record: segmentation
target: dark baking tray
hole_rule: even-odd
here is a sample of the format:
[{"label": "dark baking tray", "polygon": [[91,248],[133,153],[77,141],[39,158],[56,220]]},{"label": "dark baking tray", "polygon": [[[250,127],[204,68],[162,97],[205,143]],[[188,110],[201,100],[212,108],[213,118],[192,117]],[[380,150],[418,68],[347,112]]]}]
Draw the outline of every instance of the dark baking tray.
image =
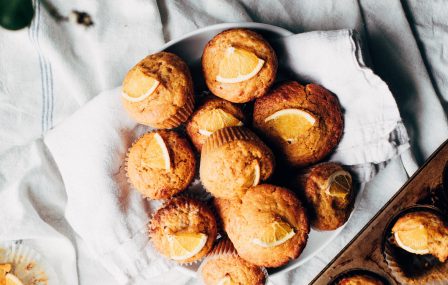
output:
[{"label": "dark baking tray", "polygon": [[[385,231],[391,218],[403,209],[417,205],[424,205],[439,206],[443,210],[447,210],[445,206],[441,205],[441,199],[448,200],[447,185],[443,185],[444,176],[448,176],[448,139],[436,150],[426,162],[402,187],[348,244],[319,274],[310,284],[323,285],[331,284],[334,279],[339,275],[350,270],[367,270],[377,274],[383,277],[391,284],[400,284],[392,275],[383,256],[383,239]],[[448,177],[445,177],[445,184],[448,184]]]}]

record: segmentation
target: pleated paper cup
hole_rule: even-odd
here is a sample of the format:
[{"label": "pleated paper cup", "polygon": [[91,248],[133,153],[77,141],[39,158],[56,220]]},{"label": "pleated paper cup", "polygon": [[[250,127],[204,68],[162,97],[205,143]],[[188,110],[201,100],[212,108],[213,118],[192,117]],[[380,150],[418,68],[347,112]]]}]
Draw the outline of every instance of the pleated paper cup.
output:
[{"label": "pleated paper cup", "polygon": [[56,275],[51,267],[44,259],[42,255],[30,247],[21,243],[15,242],[0,242],[0,264],[11,264],[11,269],[10,273],[14,274],[23,284],[42,285],[58,285],[59,283]]}]

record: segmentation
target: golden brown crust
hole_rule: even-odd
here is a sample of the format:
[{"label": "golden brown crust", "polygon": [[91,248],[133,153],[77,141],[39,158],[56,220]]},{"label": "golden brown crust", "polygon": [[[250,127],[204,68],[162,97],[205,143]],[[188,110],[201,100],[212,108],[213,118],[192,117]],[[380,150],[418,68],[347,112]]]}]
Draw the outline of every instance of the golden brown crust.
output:
[{"label": "golden brown crust", "polygon": [[355,276],[346,277],[340,280],[337,284],[338,285],[383,285],[385,284],[381,281],[370,276],[364,275],[353,275]]},{"label": "golden brown crust", "polygon": [[[196,160],[190,145],[187,140],[174,131],[160,130],[148,133],[139,138],[128,151],[126,167],[129,182],[144,196],[151,199],[166,199],[186,189],[193,179],[195,174]],[[142,163],[142,157],[146,151],[147,144],[157,132],[161,136],[167,147],[169,152],[172,169],[168,172],[163,169],[153,169]]]},{"label": "golden brown crust", "polygon": [[160,84],[153,93],[145,99],[139,102],[132,102],[123,98],[122,101],[125,108],[131,116],[139,123],[156,128],[174,128],[186,121],[193,111],[194,107],[194,95],[192,79],[187,65],[181,58],[174,54],[167,52],[160,52],[148,56],[135,65],[124,79],[123,86],[124,90],[130,79],[129,75],[132,70],[139,69],[145,75],[158,80]]},{"label": "golden brown crust", "polygon": [[[218,284],[219,281],[228,276],[237,284],[263,285],[266,281],[266,276],[264,270],[260,267],[250,263],[239,257],[229,239],[225,239],[218,243],[201,266],[200,270],[202,281],[207,285],[213,285]],[[223,243],[226,243],[224,251],[222,248]]]},{"label": "golden brown crust", "polygon": [[[289,163],[295,166],[303,166],[318,162],[330,153],[337,145],[342,137],[343,129],[343,119],[342,112],[337,97],[321,86],[314,84],[302,85],[297,82],[291,81],[280,85],[265,96],[256,100],[254,105],[253,120],[254,127],[257,129],[270,140]],[[287,142],[277,135],[265,121],[266,118],[276,112],[287,108],[295,108],[304,110],[314,115],[317,119],[315,124],[295,142]]]},{"label": "golden brown crust", "polygon": [[[267,41],[266,41],[258,34],[252,31],[245,29],[231,29],[221,32],[209,41],[204,50],[202,57],[202,67],[206,83],[211,92],[217,96],[235,103],[244,103],[265,95],[268,90],[275,80],[277,69],[277,59],[274,51]],[[253,77],[245,81],[237,83],[221,83],[216,80],[219,70],[220,59],[223,58],[226,49],[231,46],[244,49],[253,53],[259,58],[265,61],[262,69]]]},{"label": "golden brown crust", "polygon": [[207,191],[208,191],[216,197],[231,199],[241,196],[251,186],[254,179],[254,165],[258,163],[260,170],[260,182],[269,178],[273,172],[275,164],[275,160],[272,152],[257,136],[247,129],[243,127],[228,127],[215,132],[208,138],[203,146],[202,151],[200,167],[200,177],[203,184]]},{"label": "golden brown crust", "polygon": [[436,257],[442,262],[448,261],[448,226],[439,216],[434,213],[427,211],[419,211],[405,214],[396,221],[392,229],[392,233],[399,231],[405,231],[409,229],[415,229],[415,226],[422,225],[426,229],[428,240],[428,244],[429,252]]},{"label": "golden brown crust", "polygon": [[170,200],[159,209],[154,215],[149,225],[149,235],[154,246],[160,253],[170,259],[170,247],[168,239],[169,235],[180,233],[202,233],[207,235],[207,241],[201,251],[193,257],[177,262],[184,263],[192,262],[202,258],[211,250],[217,235],[217,231],[216,220],[211,210],[201,202],[194,199],[183,197],[178,197]]},{"label": "golden brown crust", "polygon": [[203,105],[198,108],[191,117],[186,126],[187,132],[193,144],[199,152],[201,150],[203,145],[208,137],[199,133],[200,126],[198,124],[198,118],[204,115],[211,110],[220,109],[232,115],[239,120],[243,122],[245,121],[245,117],[243,112],[240,107],[232,103],[216,97],[210,97],[212,98],[207,98]]},{"label": "golden brown crust", "polygon": [[[306,244],[309,231],[309,224],[305,211],[300,202],[291,191],[285,188],[266,184],[250,188],[240,199],[229,200],[219,199],[215,199],[215,205],[223,223],[224,228],[235,247],[239,255],[244,259],[259,266],[272,267],[278,267],[283,265],[299,256]],[[295,234],[292,238],[281,244],[275,247],[267,248],[252,243],[252,239],[256,237],[271,223],[280,219],[288,223],[295,229]]]},{"label": "golden brown crust", "polygon": [[303,174],[299,176],[299,184],[307,203],[309,209],[312,227],[318,230],[334,230],[346,223],[353,209],[355,197],[354,192],[352,187],[350,194],[346,197],[333,197],[326,192],[328,178],[335,172],[344,170],[339,164],[330,162],[328,163],[322,163],[310,168]]}]

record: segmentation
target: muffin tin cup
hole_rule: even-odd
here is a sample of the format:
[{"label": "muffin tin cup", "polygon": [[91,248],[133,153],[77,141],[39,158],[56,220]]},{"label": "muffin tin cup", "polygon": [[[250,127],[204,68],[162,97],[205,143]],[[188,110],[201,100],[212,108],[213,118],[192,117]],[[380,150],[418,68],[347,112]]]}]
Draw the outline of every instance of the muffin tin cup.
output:
[{"label": "muffin tin cup", "polygon": [[11,264],[12,266],[10,273],[14,274],[20,280],[25,284],[42,285],[50,285],[59,284],[56,275],[51,267],[46,262],[40,254],[30,247],[26,245],[14,242],[0,242],[0,264]]},{"label": "muffin tin cup", "polygon": [[355,269],[350,269],[339,274],[335,277],[329,282],[329,285],[338,285],[338,284],[343,278],[352,277],[358,275],[368,276],[376,279],[380,281],[385,285],[389,285],[390,284],[385,277],[375,272],[368,270],[360,268],[353,268]]},{"label": "muffin tin cup", "polygon": [[[196,265],[204,259],[210,251],[214,250],[213,249],[213,245],[209,252],[206,254],[202,257],[196,260],[188,262],[184,262],[180,260],[179,261],[171,259],[170,257],[166,256],[159,252],[154,245],[151,240],[151,238],[149,238],[150,241],[149,246],[151,246],[153,250],[158,256],[158,257],[168,261],[168,263],[174,266],[178,266],[180,265],[185,266],[189,266]],[[194,200],[201,203],[204,207],[211,211],[214,216],[212,209],[204,202],[197,199],[193,198],[188,195],[184,194],[183,194],[171,198],[166,200],[161,201],[161,204],[151,213],[150,217],[150,221],[152,220],[157,212],[163,208],[171,201],[174,199],[184,198]],[[216,238],[213,242],[215,243],[218,238],[219,234],[219,231]],[[183,203],[187,204],[187,201],[183,201]],[[149,223],[148,225],[148,234],[149,232]],[[215,218],[216,220],[216,215]],[[219,230],[218,228],[216,229]],[[218,227],[218,223],[217,226]]]},{"label": "muffin tin cup", "polygon": [[[392,237],[391,230],[396,221],[401,217],[406,214],[414,212],[427,211],[434,213],[446,221],[447,221],[440,209],[430,205],[415,205],[404,209],[397,213],[389,222],[383,234],[383,244],[382,246],[384,258],[395,279],[404,284],[417,284],[440,285],[448,283],[448,262],[441,263],[433,256],[429,255],[419,255],[408,253],[392,243],[391,240]],[[417,266],[425,266],[429,264],[430,267],[426,268],[420,268],[419,272],[412,276],[408,273],[404,262],[408,263],[412,263],[413,269]]]},{"label": "muffin tin cup", "polygon": [[[221,238],[216,246],[208,253],[203,261],[197,271],[197,277],[202,285],[206,285],[202,277],[202,271],[205,264],[210,261],[224,256],[238,257],[241,258],[238,254],[231,241],[227,238]],[[269,284],[269,275],[267,270],[263,267],[259,267],[265,276],[265,285]]]}]

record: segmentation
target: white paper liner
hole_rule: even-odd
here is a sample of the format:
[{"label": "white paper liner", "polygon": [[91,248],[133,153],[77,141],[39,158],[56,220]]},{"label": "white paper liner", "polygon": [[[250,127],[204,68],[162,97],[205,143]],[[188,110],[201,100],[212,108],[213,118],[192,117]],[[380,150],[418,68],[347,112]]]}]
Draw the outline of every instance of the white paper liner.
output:
[{"label": "white paper liner", "polygon": [[10,273],[14,274],[23,284],[42,285],[58,285],[59,283],[55,272],[39,253],[30,247],[20,243],[12,242],[0,242],[0,264],[11,264],[12,266]]}]

